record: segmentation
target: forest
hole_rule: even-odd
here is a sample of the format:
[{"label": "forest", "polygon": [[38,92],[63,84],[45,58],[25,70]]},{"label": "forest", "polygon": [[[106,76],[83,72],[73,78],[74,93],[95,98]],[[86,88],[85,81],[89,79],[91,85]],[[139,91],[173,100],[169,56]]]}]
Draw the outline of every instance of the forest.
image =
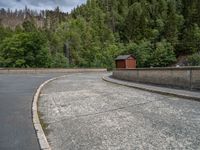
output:
[{"label": "forest", "polygon": [[[133,54],[137,59],[137,67],[166,67],[178,64],[185,66],[200,66],[200,1],[198,0],[119,0],[88,0],[87,3],[77,7],[68,14],[63,14],[58,7],[52,12],[46,13],[42,12],[43,25],[38,26],[36,19],[38,12],[35,16],[26,10],[24,14],[29,14],[29,17],[20,24],[16,26],[7,26],[0,20],[0,67],[17,67],[21,68],[40,67],[46,68],[69,67],[93,67],[98,68],[105,67],[111,69],[114,67],[114,60],[118,55],[129,54]],[[11,13],[6,10],[2,16],[5,16]]]}]

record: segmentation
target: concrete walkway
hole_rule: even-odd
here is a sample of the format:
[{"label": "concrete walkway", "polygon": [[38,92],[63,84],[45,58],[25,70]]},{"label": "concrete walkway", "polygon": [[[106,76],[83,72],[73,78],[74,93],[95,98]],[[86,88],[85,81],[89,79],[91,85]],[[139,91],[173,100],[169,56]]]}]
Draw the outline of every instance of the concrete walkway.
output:
[{"label": "concrete walkway", "polygon": [[125,86],[139,89],[143,90],[157,93],[161,94],[174,96],[188,99],[200,101],[200,91],[192,91],[177,89],[164,87],[151,85],[145,84],[136,83],[128,81],[126,81],[115,79],[110,76],[104,76],[102,79],[108,82],[110,82],[116,84]]},{"label": "concrete walkway", "polygon": [[108,150],[117,150],[121,149],[130,150],[136,149],[141,150],[156,150],[175,149],[179,150],[190,149],[200,149],[200,102],[169,96],[162,95],[132,88],[104,82],[101,78],[108,74],[82,73],[84,74],[68,75],[62,79],[56,80],[47,85],[42,91],[39,103],[39,109],[44,128],[46,132],[47,138],[53,150]]},{"label": "concrete walkway", "polygon": [[20,74],[16,75],[0,74],[0,150],[40,150],[38,143],[33,125],[32,120],[31,109],[33,97],[34,94],[39,85],[46,80],[58,75],[52,73],[51,75],[45,74],[26,75]]}]

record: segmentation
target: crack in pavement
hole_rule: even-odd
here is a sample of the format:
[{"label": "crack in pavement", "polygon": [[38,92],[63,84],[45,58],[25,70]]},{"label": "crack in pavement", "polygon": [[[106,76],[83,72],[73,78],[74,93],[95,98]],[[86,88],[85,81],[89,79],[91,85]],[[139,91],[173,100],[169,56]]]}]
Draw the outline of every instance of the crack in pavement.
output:
[{"label": "crack in pavement", "polygon": [[[77,118],[75,119],[83,117],[94,116],[107,113],[116,111],[121,110],[128,108],[135,107],[135,106],[139,106],[149,104],[155,102],[162,101],[160,100],[153,100],[155,101],[150,101],[142,103],[131,105],[126,106],[122,107],[114,108],[116,109],[111,109],[104,111],[97,112],[95,113],[91,113],[80,115],[76,115],[72,117],[67,118],[58,120],[52,122],[48,122],[49,124],[53,124],[56,123],[70,119],[74,119]],[[59,113],[61,113],[60,110]],[[62,116],[65,117],[67,116]]]}]

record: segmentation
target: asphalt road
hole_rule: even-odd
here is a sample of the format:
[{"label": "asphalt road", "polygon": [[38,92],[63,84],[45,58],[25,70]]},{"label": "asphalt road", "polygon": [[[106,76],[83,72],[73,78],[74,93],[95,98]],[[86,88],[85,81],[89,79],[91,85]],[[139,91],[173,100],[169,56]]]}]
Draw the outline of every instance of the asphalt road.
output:
[{"label": "asphalt road", "polygon": [[200,102],[157,94],[113,84],[102,81],[101,78],[104,74],[100,73],[96,74],[94,73],[88,74],[82,73],[84,74],[68,75],[64,78],[54,81],[49,84],[43,89],[39,102],[39,110],[46,128],[46,132],[47,138],[53,150],[173,150],[200,150]]},{"label": "asphalt road", "polygon": [[46,80],[53,77],[58,75],[46,75],[42,74],[28,75],[6,75],[0,74],[0,150],[39,150],[39,145],[36,136],[32,121],[31,109],[33,97],[36,90],[39,85]]}]

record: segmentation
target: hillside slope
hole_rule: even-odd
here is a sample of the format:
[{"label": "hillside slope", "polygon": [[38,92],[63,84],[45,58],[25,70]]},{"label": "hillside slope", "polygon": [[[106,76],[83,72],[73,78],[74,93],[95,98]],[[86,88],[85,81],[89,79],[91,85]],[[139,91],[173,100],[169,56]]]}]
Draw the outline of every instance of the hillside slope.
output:
[{"label": "hillside slope", "polygon": [[[42,34],[45,35],[47,42],[47,48],[49,51],[52,59],[58,66],[64,63],[69,63],[68,66],[87,67],[105,67],[112,68],[114,65],[114,59],[117,55],[124,54],[133,54],[137,57],[138,67],[166,67],[176,63],[178,57],[184,55],[196,55],[188,60],[199,59],[200,41],[200,1],[194,0],[189,1],[185,0],[113,0],[88,0],[87,3],[77,7],[67,16],[67,19],[60,19],[61,15],[55,15],[53,20],[51,18],[53,24],[50,28],[46,22],[42,30]],[[34,27],[29,26],[28,32],[35,32]],[[198,65],[198,63],[190,63],[187,65]],[[22,27],[23,32],[27,27]],[[2,60],[7,59],[2,55]],[[67,62],[63,56],[67,57]],[[8,66],[6,63],[2,66]]]}]

